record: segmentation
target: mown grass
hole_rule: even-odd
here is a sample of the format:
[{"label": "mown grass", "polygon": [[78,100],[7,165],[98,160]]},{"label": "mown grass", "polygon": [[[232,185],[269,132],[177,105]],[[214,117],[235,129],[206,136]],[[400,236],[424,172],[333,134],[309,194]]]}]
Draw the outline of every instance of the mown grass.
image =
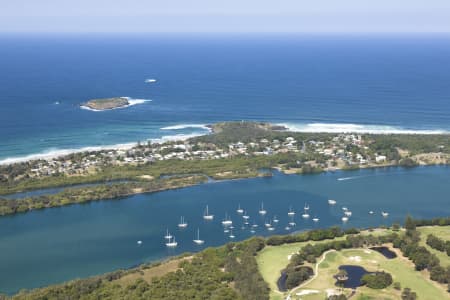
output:
[{"label": "mown grass", "polygon": [[439,251],[432,248],[426,244],[427,235],[432,234],[446,241],[450,241],[450,226],[426,226],[422,227],[418,227],[417,229],[421,234],[421,239],[419,243],[422,246],[426,247],[431,253],[436,255],[440,259],[441,265],[445,267],[450,266],[450,257],[444,252]]},{"label": "mown grass", "polygon": [[[363,266],[367,271],[375,271],[384,270],[390,273],[393,277],[393,282],[400,282],[402,288],[408,287],[417,293],[418,299],[449,299],[448,295],[444,287],[430,280],[427,273],[415,271],[414,266],[408,259],[403,257],[400,251],[396,251],[398,257],[394,259],[387,259],[382,255],[376,251],[365,249],[349,249],[340,251],[330,252],[326,255],[324,260],[319,266],[319,273],[318,277],[300,289],[313,290],[319,290],[318,294],[303,295],[300,299],[311,300],[322,300],[326,298],[326,289],[336,289],[334,276],[338,271],[338,266],[345,264],[350,264]],[[276,283],[280,275],[280,271],[289,263],[288,256],[298,251],[300,248],[309,243],[313,244],[315,242],[304,242],[275,246],[268,246],[258,254],[257,259],[259,270],[271,289],[271,300],[284,299],[286,294],[279,292]],[[351,298],[356,299],[400,299],[400,292],[391,286],[382,290],[375,290],[365,287],[358,287],[356,295]],[[449,234],[448,230],[449,227],[439,227],[434,228],[429,232],[444,238]],[[361,234],[374,234],[378,235],[387,234],[391,232],[390,230],[378,230],[375,232],[364,232]],[[348,296],[351,292],[351,290],[345,292]],[[427,231],[426,227],[423,227],[425,233]],[[318,243],[327,242],[327,241],[316,242]],[[359,257],[360,261],[354,258]],[[294,292],[293,300],[296,297]]]},{"label": "mown grass", "polygon": [[[320,265],[318,277],[301,289],[319,290],[319,294],[304,296],[301,298],[307,300],[325,299],[327,289],[336,289],[334,275],[336,274],[340,265],[358,265],[363,267],[369,271],[379,271],[383,270],[390,273],[393,277],[393,282],[400,282],[402,288],[408,287],[417,293],[418,299],[425,299],[429,300],[438,299],[449,299],[445,289],[428,279],[427,275],[423,273],[415,271],[413,264],[403,257],[399,256],[394,259],[387,259],[382,255],[376,251],[364,249],[350,249],[337,252],[329,253],[323,262],[327,267]],[[400,292],[391,286],[385,289],[377,290],[371,289],[367,287],[359,287],[355,296],[352,296],[356,299],[400,299]],[[348,295],[352,292],[346,289],[345,293]],[[355,260],[356,257],[361,260]]]}]

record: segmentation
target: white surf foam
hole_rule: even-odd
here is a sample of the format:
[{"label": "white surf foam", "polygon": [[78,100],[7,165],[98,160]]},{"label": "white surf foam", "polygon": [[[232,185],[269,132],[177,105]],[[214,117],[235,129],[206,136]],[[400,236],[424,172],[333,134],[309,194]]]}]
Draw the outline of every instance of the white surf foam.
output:
[{"label": "white surf foam", "polygon": [[180,125],[176,125],[159,128],[162,130],[178,130],[192,128],[196,128],[203,129],[209,131],[211,129],[204,124],[178,124]]},{"label": "white surf foam", "polygon": [[203,135],[204,134],[179,134],[175,135],[167,135],[160,137],[162,138],[151,139],[151,142],[154,143],[162,143],[170,141],[180,141],[187,140],[187,139]]},{"label": "white surf foam", "polygon": [[153,100],[147,99],[136,99],[129,97],[119,97],[122,98],[127,99],[127,100],[129,104],[124,106],[114,108],[105,110],[101,110],[93,109],[89,107],[82,105],[80,105],[80,108],[83,109],[96,112],[108,111],[109,110],[120,109],[125,108],[136,105],[145,103],[146,102],[150,102]]},{"label": "white surf foam", "polygon": [[[88,152],[93,151],[116,150],[128,150],[138,145],[135,143],[122,143],[124,144],[119,144],[100,146],[91,146],[72,149],[51,149],[44,151],[40,153],[27,155],[18,157],[14,157],[6,158],[0,161],[0,165],[5,165],[28,161],[41,159],[48,160],[68,155],[73,153]],[[188,134],[166,135],[160,138],[148,139],[152,143],[162,143],[172,141],[183,141],[194,137],[204,135],[199,133],[200,134]]]},{"label": "white surf foam", "polygon": [[67,155],[74,153],[107,150],[127,150],[137,145],[137,143],[126,143],[124,144],[120,144],[100,146],[93,146],[71,149],[50,149],[40,153],[27,155],[18,157],[13,157],[0,160],[0,165],[5,165],[10,164],[32,160],[42,159],[46,160]]},{"label": "white surf foam", "polygon": [[303,124],[287,123],[277,124],[286,127],[289,131],[300,132],[335,133],[358,133],[381,134],[440,134],[449,133],[449,131],[443,130],[415,130],[385,125],[373,125],[353,124],[331,123],[311,123]]}]

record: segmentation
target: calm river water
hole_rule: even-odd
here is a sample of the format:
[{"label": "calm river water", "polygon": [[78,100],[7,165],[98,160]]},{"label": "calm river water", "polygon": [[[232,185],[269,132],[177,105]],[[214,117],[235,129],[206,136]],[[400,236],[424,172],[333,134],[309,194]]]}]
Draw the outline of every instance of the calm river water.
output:
[{"label": "calm river water", "polygon": [[[96,202],[37,211],[19,215],[0,218],[0,292],[13,293],[23,288],[28,289],[81,277],[85,277],[160,259],[188,251],[197,251],[205,247],[221,245],[229,241],[229,234],[224,234],[221,222],[227,212],[233,221],[235,240],[245,239],[252,235],[248,227],[242,228],[243,220],[236,212],[239,203],[250,215],[250,224],[257,223],[256,235],[265,235],[286,233],[285,227],[288,222],[287,212],[290,206],[297,212],[295,217],[297,225],[292,231],[342,224],[342,206],[347,206],[353,213],[345,227],[367,227],[402,222],[408,213],[417,218],[429,218],[450,215],[450,167],[435,166],[410,169],[394,168],[339,172],[302,176],[275,173],[273,177],[208,183],[200,186],[151,194],[137,195],[118,200]],[[179,246],[171,251],[166,248],[163,237],[167,227],[176,238]],[[280,220],[273,231],[268,231],[263,224],[275,215]],[[192,240],[198,227],[205,242],[203,246],[195,246]],[[203,221],[202,215],[206,204],[215,218],[212,222]],[[304,221],[301,216],[305,202],[309,205],[311,218]],[[183,230],[178,229],[177,225],[182,215],[189,226]],[[267,212],[265,218],[257,214],[262,201]],[[331,198],[339,202],[331,208],[326,201]],[[381,211],[389,212],[389,218],[381,217]],[[311,220],[315,216],[321,220],[316,224]],[[370,210],[374,211],[373,215],[368,214]]]}]

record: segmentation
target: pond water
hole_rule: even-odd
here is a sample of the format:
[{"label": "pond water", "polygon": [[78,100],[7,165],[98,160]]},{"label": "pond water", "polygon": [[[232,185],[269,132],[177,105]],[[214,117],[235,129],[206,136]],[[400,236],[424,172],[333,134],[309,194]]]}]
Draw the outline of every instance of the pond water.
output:
[{"label": "pond water", "polygon": [[362,277],[367,274],[371,274],[370,272],[366,271],[363,267],[359,266],[351,265],[343,265],[339,267],[339,270],[345,270],[347,273],[348,278],[345,282],[344,280],[343,286],[346,288],[351,288],[353,289],[358,287],[362,285],[361,280]]},{"label": "pond water", "polygon": [[396,253],[390,250],[386,247],[372,247],[369,249],[376,251],[380,253],[388,259],[393,259],[397,257]]},{"label": "pond water", "polygon": [[281,275],[277,281],[277,286],[279,291],[283,291],[281,292],[287,291],[286,287],[287,273],[283,271],[282,273],[281,271]]},{"label": "pond water", "polygon": [[[224,233],[221,221],[227,213],[233,221],[235,241],[245,239],[253,235],[248,225],[243,227],[243,218],[235,212],[239,204],[250,216],[250,225],[254,223],[259,225],[254,234],[264,236],[338,225],[349,227],[371,227],[402,222],[407,214],[420,218],[430,218],[450,215],[448,196],[450,192],[450,168],[437,166],[409,169],[395,168],[363,170],[348,172],[339,172],[300,176],[275,173],[273,177],[215,182],[187,188],[149,194],[136,195],[116,200],[102,201],[42,210],[0,218],[0,292],[13,293],[23,288],[32,288],[129,267],[144,262],[150,262],[188,251],[197,251],[207,247],[221,245],[230,241],[229,233]],[[167,228],[175,236],[179,246],[174,249],[166,249],[164,237]],[[297,224],[291,231],[286,231],[289,206],[296,211],[295,220]],[[353,212],[346,225],[341,222],[343,205]],[[205,221],[202,217],[206,204],[215,217],[212,222]],[[205,240],[204,245],[198,246],[192,242],[198,227],[200,231],[200,238]],[[305,202],[309,205],[311,218],[305,220],[301,216]],[[270,231],[265,228],[264,224],[277,215],[278,223],[272,222],[274,230]],[[189,227],[180,230],[177,225],[183,215]],[[265,217],[257,214],[262,201],[267,212]],[[328,206],[329,198],[338,200],[336,206]],[[383,218],[380,211],[389,211],[389,217]],[[321,219],[316,223],[311,220],[315,216]],[[368,214],[370,210],[375,211],[373,215]]]}]

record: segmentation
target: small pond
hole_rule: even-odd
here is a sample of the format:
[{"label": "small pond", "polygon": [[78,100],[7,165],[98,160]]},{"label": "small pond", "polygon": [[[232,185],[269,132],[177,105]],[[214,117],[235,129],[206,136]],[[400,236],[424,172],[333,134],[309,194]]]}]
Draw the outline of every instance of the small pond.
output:
[{"label": "small pond", "polygon": [[279,291],[283,292],[287,291],[286,286],[287,274],[284,270],[282,273],[281,271],[281,275],[277,281],[277,286]]},{"label": "small pond", "polygon": [[361,266],[351,265],[341,265],[338,270],[344,270],[346,271],[348,275],[348,279],[344,282],[344,288],[350,288],[354,289],[362,285],[361,280],[362,277],[367,274],[371,274],[371,272],[369,272],[362,267]]},{"label": "small pond", "polygon": [[383,246],[379,247],[374,247],[370,248],[370,249],[378,252],[385,256],[388,259],[393,259],[397,257],[396,253],[390,250],[386,247]]}]

